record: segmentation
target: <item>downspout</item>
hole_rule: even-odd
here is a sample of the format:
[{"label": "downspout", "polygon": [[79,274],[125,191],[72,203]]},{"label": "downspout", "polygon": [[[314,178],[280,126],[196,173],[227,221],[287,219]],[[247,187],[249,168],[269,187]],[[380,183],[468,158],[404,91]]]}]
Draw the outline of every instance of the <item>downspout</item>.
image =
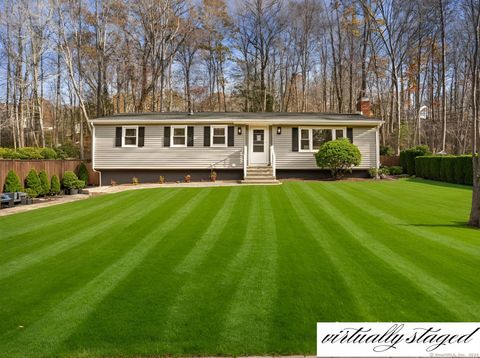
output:
[{"label": "downspout", "polygon": [[94,123],[92,126],[92,168],[92,170],[97,173],[98,173],[99,177],[99,187],[103,186],[102,185],[102,183],[101,172],[96,170],[95,167],[95,155],[96,137],[96,132],[95,130],[96,128]]}]

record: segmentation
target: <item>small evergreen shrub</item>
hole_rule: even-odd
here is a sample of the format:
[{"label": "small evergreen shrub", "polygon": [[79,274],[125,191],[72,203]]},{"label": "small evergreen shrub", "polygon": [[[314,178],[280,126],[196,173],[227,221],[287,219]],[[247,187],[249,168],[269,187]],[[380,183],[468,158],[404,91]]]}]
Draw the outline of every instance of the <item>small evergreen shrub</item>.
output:
[{"label": "small evergreen shrub", "polygon": [[55,149],[59,158],[63,159],[72,158],[72,159],[79,158],[80,154],[80,152],[79,147],[73,144],[69,143],[65,143]]},{"label": "small evergreen shrub", "polygon": [[379,172],[377,168],[373,167],[368,170],[368,175],[369,173],[370,178],[377,178],[378,176],[378,172]]},{"label": "small evergreen shrub", "polygon": [[30,189],[28,193],[30,197],[34,198],[42,194],[42,187],[39,176],[38,175],[35,169],[31,169],[28,174],[25,180],[25,188]]},{"label": "small evergreen shrub", "polygon": [[403,174],[403,170],[401,166],[390,166],[392,167],[388,167],[389,173],[391,175],[399,175]]},{"label": "small evergreen shrub", "polygon": [[50,191],[52,195],[56,195],[60,193],[60,182],[57,176],[55,175],[53,175],[51,179],[51,187]]},{"label": "small evergreen shrub", "polygon": [[18,176],[13,170],[9,170],[7,174],[3,190],[5,192],[19,192],[23,190],[20,180]]},{"label": "small evergreen shrub", "polygon": [[423,145],[424,146],[418,146],[408,149],[404,150],[400,152],[400,163],[403,169],[403,172],[409,175],[416,175],[415,168],[415,158],[418,156],[424,156],[432,154],[427,146]]},{"label": "small evergreen shrub", "polygon": [[69,190],[73,189],[77,189],[78,181],[79,180],[75,173],[72,171],[67,171],[63,174],[62,183],[62,184],[64,188]]},{"label": "small evergreen shrub", "polygon": [[359,166],[361,159],[361,154],[357,146],[353,144],[347,139],[337,139],[339,140],[330,141],[323,144],[315,155],[317,167],[330,169],[333,178],[338,179],[342,177],[346,173],[351,171],[353,166]]},{"label": "small evergreen shrub", "polygon": [[79,166],[78,171],[78,178],[83,181],[86,185],[89,181],[89,173],[85,163],[82,162]]},{"label": "small evergreen shrub", "polygon": [[380,155],[385,156],[393,156],[395,152],[394,153],[394,149],[391,146],[387,145],[385,146],[381,145],[380,148]]},{"label": "small evergreen shrub", "polygon": [[41,192],[38,194],[40,195],[45,196],[49,194],[51,189],[51,185],[46,172],[43,170],[41,171],[40,171],[38,175],[40,180],[41,188]]},{"label": "small evergreen shrub", "polygon": [[10,148],[4,148],[0,147],[0,158],[5,159],[18,159],[18,155],[16,151]]},{"label": "small evergreen shrub", "polygon": [[42,155],[43,159],[57,159],[58,156],[56,151],[54,149],[47,147],[40,149],[40,154]]},{"label": "small evergreen shrub", "polygon": [[75,188],[73,189],[83,189],[85,186],[85,182],[82,180],[78,179],[75,184]]},{"label": "small evergreen shrub", "polygon": [[18,159],[43,159],[40,148],[28,147],[21,147],[23,148],[19,148],[16,150],[18,157]]}]

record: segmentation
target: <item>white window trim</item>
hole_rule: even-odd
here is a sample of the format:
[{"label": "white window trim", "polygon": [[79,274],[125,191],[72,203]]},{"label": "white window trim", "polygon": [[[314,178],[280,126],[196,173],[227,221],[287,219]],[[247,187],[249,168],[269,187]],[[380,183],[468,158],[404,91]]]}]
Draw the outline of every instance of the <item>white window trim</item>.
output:
[{"label": "white window trim", "polygon": [[[228,145],[228,126],[226,125],[211,125],[210,128],[210,146],[213,147],[227,147]],[[213,142],[214,132],[214,128],[222,128],[224,129],[225,137],[225,143],[223,144],[214,144]]]},{"label": "white window trim", "polygon": [[[343,138],[346,138],[346,127],[327,127],[329,128],[321,127],[300,127],[298,131],[298,138],[299,152],[316,152],[319,150],[317,149],[313,149],[313,129],[327,130],[331,130],[332,132],[332,140],[336,140],[336,130],[343,130]],[[302,138],[301,136],[302,130],[308,130],[309,136],[308,141],[309,139],[309,149],[302,149],[302,143],[301,145]]]},{"label": "white window trim", "polygon": [[[177,125],[173,125],[172,127],[171,125],[170,142],[170,146],[173,147],[187,147],[188,137],[188,131],[187,126]],[[184,129],[185,137],[185,144],[174,144],[174,129],[180,129]]]},{"label": "white window trim", "polygon": [[[139,132],[138,134],[139,127],[137,126],[122,126],[122,147],[138,147],[138,138]],[[125,139],[126,129],[135,129],[136,131],[136,143],[135,145],[129,144],[125,144]]]}]

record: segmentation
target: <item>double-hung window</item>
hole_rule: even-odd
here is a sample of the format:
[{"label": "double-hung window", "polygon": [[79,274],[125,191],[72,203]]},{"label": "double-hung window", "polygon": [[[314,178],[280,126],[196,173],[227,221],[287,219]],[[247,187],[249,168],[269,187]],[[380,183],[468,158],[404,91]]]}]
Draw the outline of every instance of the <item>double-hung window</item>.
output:
[{"label": "double-hung window", "polygon": [[187,145],[187,138],[186,140],[187,132],[187,126],[172,126],[171,129],[171,146],[174,147],[186,147]]},{"label": "double-hung window", "polygon": [[122,146],[125,147],[137,147],[138,143],[138,127],[136,126],[124,126],[123,128],[122,141]]},{"label": "double-hung window", "polygon": [[214,147],[223,147],[227,146],[227,126],[223,125],[218,126],[214,125],[215,126],[211,126],[211,146]]},{"label": "double-hung window", "polygon": [[334,129],[314,128],[300,128],[299,133],[300,152],[307,152],[318,151],[321,145],[329,141],[342,138],[345,136],[345,128]]}]

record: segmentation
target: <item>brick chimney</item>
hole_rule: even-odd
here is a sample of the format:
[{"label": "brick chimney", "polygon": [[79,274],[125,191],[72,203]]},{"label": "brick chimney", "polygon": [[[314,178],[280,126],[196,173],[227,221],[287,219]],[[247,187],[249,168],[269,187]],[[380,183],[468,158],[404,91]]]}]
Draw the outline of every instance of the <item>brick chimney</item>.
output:
[{"label": "brick chimney", "polygon": [[364,116],[371,117],[372,115],[371,107],[369,98],[365,97],[359,97],[357,101],[356,110],[357,108],[357,113],[358,113]]}]

